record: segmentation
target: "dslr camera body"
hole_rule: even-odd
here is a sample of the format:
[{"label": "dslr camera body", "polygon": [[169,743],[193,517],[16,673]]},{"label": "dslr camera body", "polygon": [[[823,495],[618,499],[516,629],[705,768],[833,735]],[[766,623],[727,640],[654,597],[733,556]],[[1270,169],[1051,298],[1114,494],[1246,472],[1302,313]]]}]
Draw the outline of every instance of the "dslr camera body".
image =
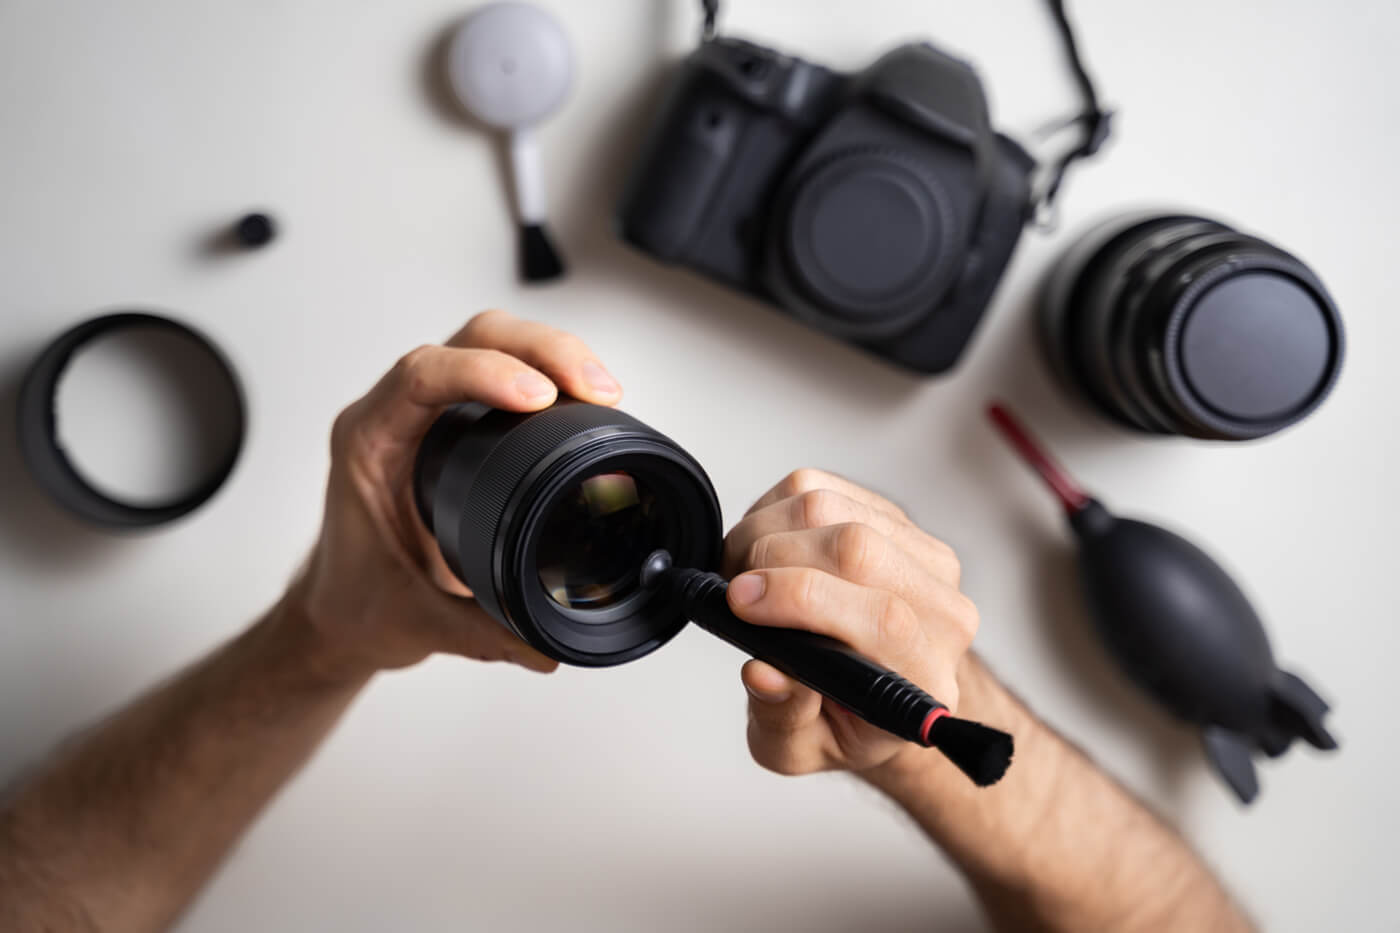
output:
[{"label": "dslr camera body", "polygon": [[956,363],[993,293],[1031,212],[1033,159],[1015,142],[993,130],[980,80],[970,66],[923,43],[900,45],[857,74],[842,74],[743,40],[711,37],[683,62],[631,176],[618,215],[623,239],[663,262],[682,264],[774,305],[808,324],[920,373],[940,373]]}]

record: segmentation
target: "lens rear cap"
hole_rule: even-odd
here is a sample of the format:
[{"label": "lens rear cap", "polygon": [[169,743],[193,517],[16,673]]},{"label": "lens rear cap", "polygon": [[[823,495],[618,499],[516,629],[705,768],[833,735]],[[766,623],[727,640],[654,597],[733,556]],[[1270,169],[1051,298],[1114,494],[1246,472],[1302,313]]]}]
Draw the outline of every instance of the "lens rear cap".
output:
[{"label": "lens rear cap", "polygon": [[1325,398],[1339,372],[1343,347],[1339,315],[1320,285],[1308,282],[1283,269],[1250,269],[1229,274],[1203,289],[1185,309],[1175,338],[1168,343],[1175,348],[1173,363],[1189,399],[1199,403],[1212,429],[1243,437],[1267,434],[1303,417]]}]

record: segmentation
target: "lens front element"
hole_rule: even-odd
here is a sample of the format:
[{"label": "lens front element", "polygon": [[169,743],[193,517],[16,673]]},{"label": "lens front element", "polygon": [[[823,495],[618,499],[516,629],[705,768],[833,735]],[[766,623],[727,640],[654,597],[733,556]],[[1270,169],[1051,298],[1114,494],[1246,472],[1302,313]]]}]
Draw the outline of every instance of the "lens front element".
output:
[{"label": "lens front element", "polygon": [[667,524],[658,496],[642,481],[628,472],[610,472],[587,477],[572,490],[549,513],[540,532],[537,560],[540,582],[553,601],[566,609],[585,610],[605,608],[624,600],[638,590],[640,569],[648,553],[665,545],[668,537]]}]

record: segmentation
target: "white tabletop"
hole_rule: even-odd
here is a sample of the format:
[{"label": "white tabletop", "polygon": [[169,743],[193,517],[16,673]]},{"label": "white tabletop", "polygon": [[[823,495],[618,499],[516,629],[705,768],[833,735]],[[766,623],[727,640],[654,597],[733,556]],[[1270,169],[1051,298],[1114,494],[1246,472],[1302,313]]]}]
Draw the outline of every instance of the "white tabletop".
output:
[{"label": "white tabletop", "polygon": [[[492,143],[452,117],[431,64],[442,30],[469,7],[449,1],[218,3],[207,0],[12,0],[0,5],[0,365],[6,381],[0,535],[0,777],[16,771],[65,734],[237,631],[274,599],[308,548],[318,521],[330,419],[404,350],[445,336],[475,310],[496,304],[580,333],[624,381],[627,409],[680,440],[709,468],[730,519],[792,467],[822,465],[885,491],[958,549],[984,622],[977,646],[1008,684],[1186,833],[1268,930],[1393,929],[1397,755],[1392,717],[1397,640],[1397,317],[1395,302],[1400,4],[1072,1],[1092,68],[1120,116],[1107,155],[1069,180],[1059,232],[1027,235],[963,366],[943,380],[908,377],[737,294],[632,253],[609,234],[614,197],[668,62],[692,43],[699,17],[689,0],[550,1],[576,44],[579,84],[541,135],[557,236],[573,270],[562,284],[532,291],[515,283],[513,237]],[[622,668],[539,676],[447,658],[381,679],[246,840],[181,928],[195,930],[976,930],[981,919],[953,870],[890,805],[845,777],[777,778],[747,760],[738,654],[701,632],[688,632],[661,653]],[[1349,354],[1336,394],[1306,423],[1256,444],[1220,445],[1127,435],[1078,405],[1055,386],[1033,343],[1029,308],[1037,278],[1086,221],[1121,208],[1155,204],[1199,210],[1263,235],[1309,261],[1334,293],[1348,326]],[[1189,533],[1235,571],[1266,619],[1278,656],[1333,701],[1339,755],[1297,749],[1262,768],[1261,799],[1242,809],[1204,767],[1197,739],[1123,684],[1090,637],[1076,599],[1068,537],[1050,500],[991,434],[980,411],[992,395],[1009,399],[1109,503]],[[14,380],[45,341],[78,320],[117,306],[168,310],[208,330],[235,360],[249,391],[252,430],[232,482],[204,509],[164,531],[120,539],[95,533],[56,512],[20,473],[10,437]],[[1041,3],[853,2],[730,0],[726,28],[837,67],[857,68],[900,39],[929,37],[979,63],[1001,127],[1022,135],[1075,103]],[[283,222],[284,236],[259,254],[210,256],[200,246],[212,230],[261,205]]]}]

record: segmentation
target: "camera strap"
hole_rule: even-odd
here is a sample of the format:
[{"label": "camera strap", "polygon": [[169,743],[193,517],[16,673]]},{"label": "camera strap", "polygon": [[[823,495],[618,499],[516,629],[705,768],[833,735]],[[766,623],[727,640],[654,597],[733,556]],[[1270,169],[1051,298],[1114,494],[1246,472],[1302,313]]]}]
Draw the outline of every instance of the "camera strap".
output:
[{"label": "camera strap", "polygon": [[[1110,135],[1112,112],[1102,107],[1096,87],[1085,66],[1074,31],[1067,14],[1065,0],[1047,0],[1055,28],[1061,39],[1072,75],[1082,100],[1080,111],[1045,128],[1040,135],[1049,136],[1071,127],[1080,128],[1080,141],[1062,154],[1049,161],[1041,161],[1042,177],[1031,205],[1038,222],[1048,226],[1053,215],[1053,205],[1070,167],[1076,162],[1094,156]],[[715,37],[720,0],[701,0],[703,16],[702,41]]]},{"label": "camera strap", "polygon": [[719,10],[720,0],[701,0],[703,14],[702,41],[713,38],[716,31],[716,23]]},{"label": "camera strap", "polygon": [[1112,112],[1102,106],[1094,83],[1087,71],[1063,0],[1047,0],[1056,29],[1061,38],[1072,74],[1082,99],[1082,108],[1080,112],[1049,127],[1045,134],[1052,134],[1070,126],[1078,126],[1082,133],[1080,142],[1048,164],[1044,182],[1035,200],[1037,218],[1046,219],[1051,213],[1054,200],[1060,189],[1070,166],[1078,161],[1095,155],[1110,135]]}]

